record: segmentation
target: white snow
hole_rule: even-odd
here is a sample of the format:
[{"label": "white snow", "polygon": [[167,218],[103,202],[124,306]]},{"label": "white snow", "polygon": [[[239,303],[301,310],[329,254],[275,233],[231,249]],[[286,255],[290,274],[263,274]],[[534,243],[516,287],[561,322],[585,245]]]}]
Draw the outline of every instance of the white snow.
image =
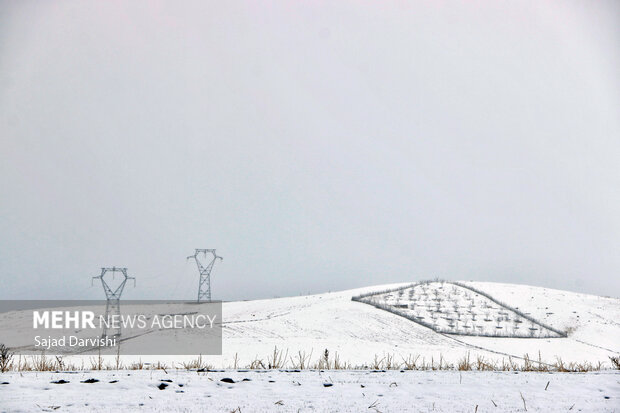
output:
[{"label": "white snow", "polygon": [[426,359],[443,357],[453,362],[469,353],[498,360],[509,355],[518,358],[527,353],[532,357],[554,362],[557,356],[567,362],[601,362],[610,367],[609,357],[620,353],[620,326],[616,320],[620,320],[620,300],[536,287],[520,286],[528,292],[514,291],[516,285],[495,283],[472,283],[473,286],[524,312],[529,312],[535,317],[561,330],[572,329],[567,338],[545,338],[541,339],[471,337],[440,334],[402,317],[363,303],[351,301],[351,297],[358,294],[403,286],[408,284],[378,286],[369,288],[317,295],[224,304],[224,355],[220,358],[210,358],[215,366],[230,366],[236,352],[244,363],[256,357],[266,357],[276,346],[294,351],[312,351],[315,359],[326,347],[331,353],[338,352],[343,360],[356,364],[368,363],[377,355],[394,354],[397,358],[417,354]]},{"label": "white snow", "polygon": [[[300,351],[311,355],[314,363],[327,348],[333,356],[338,353],[341,361],[357,365],[367,365],[377,356],[382,357],[391,353],[397,361],[409,355],[420,355],[420,360],[437,360],[441,357],[453,363],[469,353],[473,359],[478,355],[497,360],[510,356],[518,359],[527,353],[532,358],[552,362],[558,357],[565,361],[603,363],[603,367],[610,367],[609,356],[620,354],[620,300],[536,287],[494,283],[470,283],[475,287],[559,330],[571,329],[568,338],[510,338],[472,337],[441,334],[405,318],[363,303],[351,301],[353,295],[408,285],[386,285],[324,294],[253,301],[229,302],[223,304],[223,354],[219,356],[206,356],[205,360],[216,368],[232,367],[236,355],[239,367],[245,366],[257,358],[265,360],[275,347],[288,351],[289,360]],[[148,339],[168,340],[171,345],[180,345],[195,338],[195,331],[156,331],[150,334],[129,339],[124,345],[138,348]],[[15,327],[21,313],[0,313],[0,340],[10,346],[24,343]],[[179,367],[182,361],[194,358],[189,356],[127,356],[122,359],[126,363],[138,359],[145,361],[164,361],[170,366]],[[166,313],[166,308],[154,306],[153,312]],[[175,307],[174,312],[183,311]]]},{"label": "white snow", "polygon": [[418,283],[412,286],[362,297],[360,301],[386,309],[413,320],[438,332],[448,334],[485,336],[490,337],[537,338],[556,338],[564,335],[551,330],[530,317],[502,304],[478,292],[453,283],[436,281]]},{"label": "white snow", "polygon": [[[429,412],[475,412],[506,412],[525,412],[523,400],[529,412],[604,411],[610,412],[620,410],[620,374],[610,371],[598,373],[527,373],[523,372],[393,371],[375,373],[368,371],[310,371],[294,372],[272,371],[232,371],[199,373],[191,371],[159,371],[93,371],[73,373],[10,373],[1,375],[0,379],[10,384],[0,385],[0,410],[14,412],[46,411],[75,412],[89,411],[98,412],[120,411],[185,412],[201,411],[224,412],[238,411],[245,412]],[[236,383],[222,383],[221,378],[232,378]],[[100,381],[89,384],[80,382],[92,378]],[[52,384],[51,381],[66,380],[66,384]],[[163,383],[167,385],[162,391],[157,387]]]}]

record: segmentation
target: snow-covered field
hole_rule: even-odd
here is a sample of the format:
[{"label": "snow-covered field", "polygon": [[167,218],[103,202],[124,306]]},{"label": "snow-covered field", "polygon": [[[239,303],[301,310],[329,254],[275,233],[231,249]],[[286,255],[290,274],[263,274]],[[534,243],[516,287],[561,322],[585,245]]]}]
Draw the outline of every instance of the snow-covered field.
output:
[{"label": "snow-covered field", "polygon": [[[72,412],[92,411],[99,412],[121,411],[180,412],[206,411],[215,412],[475,412],[525,412],[541,412],[592,411],[611,412],[620,410],[620,374],[614,372],[568,373],[421,371],[393,371],[381,372],[359,371],[309,371],[295,372],[273,371],[234,371],[214,372],[158,371],[100,371],[69,373],[11,373],[0,376],[6,384],[0,385],[0,411],[15,412],[47,411]],[[93,383],[82,383],[90,379],[99,380]],[[221,379],[231,379],[234,383],[225,382]],[[61,380],[68,383],[57,384]]]},{"label": "snow-covered field", "polygon": [[[196,356],[124,356],[120,362],[126,365],[139,359],[144,362],[165,362],[167,370],[133,370],[58,372],[9,372],[0,375],[0,393],[0,411],[239,411],[425,412],[430,411],[458,412],[561,411],[620,411],[620,373],[610,370],[582,373],[565,373],[469,371],[403,371],[399,369],[380,372],[366,370],[239,370],[259,359],[266,365],[275,347],[281,350],[287,368],[294,366],[301,353],[309,364],[316,363],[328,349],[332,362],[337,354],[341,362],[356,367],[371,367],[373,360],[390,356],[397,365],[410,356],[417,356],[420,363],[439,362],[455,363],[469,354],[473,363],[477,357],[498,361],[512,359],[518,363],[523,355],[553,363],[560,357],[564,362],[601,363],[604,369],[611,367],[609,357],[620,353],[620,300],[522,285],[470,282],[470,286],[559,331],[567,331],[569,336],[524,338],[474,336],[445,334],[369,304],[350,300],[355,295],[402,287],[408,284],[381,286],[308,296],[223,303],[223,355],[202,357],[204,362],[225,371],[188,371],[177,368]],[[495,330],[498,325],[509,330],[522,323],[514,323],[517,315],[506,311],[473,294],[455,293],[451,290],[442,299],[444,316],[455,315],[452,320],[442,319],[441,323],[461,327],[488,316]],[[413,310],[432,318],[434,292],[404,290],[403,294],[387,297],[391,305],[415,302]],[[168,340],[173,344],[191,340],[195,332],[163,330],[128,339],[125,343],[139,349],[144,340]],[[23,313],[0,313],[0,343],[22,343],[24,338],[12,330],[23,318]],[[92,356],[65,357],[65,363],[89,368]],[[447,305],[454,297],[458,297],[458,308]],[[153,312],[166,313],[167,308],[154,306]],[[114,365],[112,355],[103,362]],[[98,381],[82,383],[90,378]]]},{"label": "snow-covered field", "polygon": [[[315,295],[251,301],[229,302],[223,304],[223,354],[219,356],[205,356],[204,360],[216,368],[233,367],[237,358],[237,367],[243,367],[258,359],[266,360],[276,347],[288,352],[287,362],[291,365],[291,358],[301,352],[311,356],[312,361],[318,360],[327,348],[332,356],[338,354],[341,361],[356,366],[368,365],[377,356],[393,355],[397,362],[410,355],[419,355],[425,361],[443,359],[453,363],[470,353],[472,358],[479,356],[500,361],[510,356],[517,360],[527,353],[531,358],[554,362],[559,357],[565,362],[602,362],[605,368],[610,366],[609,357],[620,354],[620,300],[537,287],[509,284],[471,282],[470,285],[545,323],[568,333],[567,338],[497,338],[442,334],[405,318],[360,302],[350,301],[354,295],[398,287],[400,285],[386,285]],[[196,333],[191,331],[159,331],[129,339],[123,345],[139,349],[142,344],[156,336],[158,340],[169,340],[177,345],[183,342],[185,334],[189,340]],[[0,330],[0,341],[10,346],[22,342],[13,327],[19,313],[2,313],[0,317],[0,326],[8,326],[6,331]],[[192,356],[126,356],[123,360],[162,361],[177,368],[182,361],[196,358]],[[152,311],[165,312],[162,308],[157,307]]]}]

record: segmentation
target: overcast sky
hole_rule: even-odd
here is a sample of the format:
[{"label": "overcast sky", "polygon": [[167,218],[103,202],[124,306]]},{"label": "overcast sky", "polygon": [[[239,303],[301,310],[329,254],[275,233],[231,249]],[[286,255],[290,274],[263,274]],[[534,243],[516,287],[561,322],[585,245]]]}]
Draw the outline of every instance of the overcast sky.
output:
[{"label": "overcast sky", "polygon": [[0,1],[0,298],[103,298],[101,287],[90,283],[103,266],[126,266],[138,285],[126,289],[125,298],[194,298],[198,280],[196,265],[184,259],[196,248],[215,248],[225,259],[213,271],[214,298],[233,300],[314,293],[371,285],[434,278],[522,283],[620,297],[620,2],[553,2],[291,1],[147,1],[38,2]]}]

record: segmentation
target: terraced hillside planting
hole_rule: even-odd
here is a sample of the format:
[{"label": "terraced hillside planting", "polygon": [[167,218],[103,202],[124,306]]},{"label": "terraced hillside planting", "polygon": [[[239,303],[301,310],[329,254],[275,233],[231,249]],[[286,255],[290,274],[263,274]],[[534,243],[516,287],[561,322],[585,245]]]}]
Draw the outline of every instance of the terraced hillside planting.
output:
[{"label": "terraced hillside planting", "polygon": [[[480,357],[492,364],[500,365],[510,357],[516,362],[524,363],[524,356],[553,365],[560,359],[565,363],[589,363],[611,369],[610,357],[617,357],[620,352],[620,299],[583,294],[534,286],[485,282],[460,282],[524,313],[524,317],[519,329],[527,328],[528,316],[559,332],[570,331],[567,338],[531,339],[485,336],[444,334],[417,322],[393,313],[402,310],[390,307],[391,312],[359,301],[352,301],[351,297],[368,297],[412,287],[414,283],[407,283],[373,286],[350,290],[295,297],[223,303],[222,333],[223,337],[222,355],[202,356],[202,363],[213,368],[246,367],[259,360],[266,366],[274,359],[274,347],[287,352],[286,368],[315,365],[328,349],[330,362],[338,357],[340,362],[352,366],[372,366],[375,358],[387,360],[388,356],[397,361],[418,357],[421,364],[441,361],[455,365],[466,356],[475,361]],[[0,342],[16,350],[15,363],[19,361],[19,349],[31,344],[32,316],[23,311],[0,312]],[[177,347],[192,345],[195,335],[192,329],[177,330],[164,329],[150,334],[129,336],[123,341],[124,350],[139,350],[150,344],[154,337]],[[139,365],[155,366],[161,362],[168,368],[194,364],[196,355],[180,356],[121,356],[119,362],[126,366]],[[93,357],[88,355],[63,357],[63,364],[90,368]],[[166,303],[149,309],[149,314],[171,314]],[[102,354],[103,365],[116,365],[116,354]],[[42,364],[39,355],[28,362]],[[195,304],[187,304],[187,311],[195,311]],[[48,352],[47,359],[56,360]],[[430,285],[426,291],[432,295]]]},{"label": "terraced hillside planting", "polygon": [[354,301],[360,301],[405,317],[415,322],[432,329],[438,333],[479,336],[522,338],[549,338],[566,337],[565,333],[539,322],[521,310],[500,302],[489,295],[464,284],[442,281],[426,281],[399,288],[352,297]]}]

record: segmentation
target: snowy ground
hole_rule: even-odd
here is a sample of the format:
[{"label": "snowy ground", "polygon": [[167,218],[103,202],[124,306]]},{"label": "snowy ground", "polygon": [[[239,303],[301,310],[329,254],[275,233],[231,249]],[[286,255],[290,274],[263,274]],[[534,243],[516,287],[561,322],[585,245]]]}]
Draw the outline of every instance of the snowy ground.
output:
[{"label": "snowy ground", "polygon": [[[469,353],[473,360],[478,355],[499,361],[511,356],[517,359],[527,353],[536,360],[540,354],[543,360],[553,363],[558,356],[565,362],[602,362],[604,367],[610,368],[609,357],[620,354],[620,299],[529,286],[508,284],[472,282],[471,285],[557,329],[570,331],[567,338],[503,338],[458,336],[439,333],[405,318],[363,303],[351,301],[351,297],[358,294],[398,287],[399,285],[384,285],[316,295],[223,303],[223,355],[204,357],[206,362],[217,368],[233,367],[236,355],[239,367],[246,366],[256,359],[266,360],[275,347],[289,351],[287,362],[300,351],[310,354],[314,363],[327,348],[332,356],[338,353],[341,361],[355,366],[368,365],[377,354],[380,358],[390,353],[399,361],[410,355],[420,355],[420,360],[437,360],[441,357],[453,364]],[[16,324],[21,316],[17,312],[0,314],[0,340],[10,346],[24,345],[24,339],[17,332]],[[152,334],[132,338],[122,345],[138,348],[155,337],[177,343],[189,342],[193,332],[175,332],[157,331]],[[144,361],[163,361],[169,366],[179,367],[182,361],[192,359],[196,356],[128,356],[122,359],[126,363],[140,359]],[[79,366],[83,360],[67,360]],[[152,311],[165,311],[161,307]],[[89,365],[88,356],[84,364]]]},{"label": "snowy ground", "polygon": [[[476,412],[505,412],[561,412],[571,411],[594,412],[609,412],[620,411],[620,374],[612,371],[596,373],[468,372],[448,371],[394,371],[382,372],[360,371],[312,371],[294,372],[272,371],[232,371],[219,372],[159,371],[95,371],[72,373],[8,373],[0,376],[1,381],[10,383],[0,385],[0,411],[15,412],[49,411],[68,412],[94,411],[99,412],[120,411],[191,412],[195,411],[226,412],[236,411],[245,412],[378,412]],[[236,383],[222,382],[223,377],[231,379]],[[89,379],[100,380],[94,383],[82,383]],[[52,383],[60,380],[69,382],[64,384]]]},{"label": "snowy ground", "polygon": [[[12,372],[0,374],[0,395],[0,412],[29,411],[180,411],[253,412],[257,411],[378,412],[477,412],[481,412],[584,411],[620,412],[620,372],[609,370],[586,373],[562,373],[455,371],[392,371],[382,372],[337,370],[289,372],[276,370],[266,371],[232,369],[219,372],[193,372],[174,369],[195,356],[138,356],[124,356],[120,362],[126,365],[136,360],[165,362],[169,370],[139,371],[134,370],[61,372]],[[532,358],[552,362],[559,356],[566,362],[602,362],[605,369],[610,367],[609,357],[620,353],[620,300],[529,286],[492,283],[470,283],[476,288],[554,328],[570,332],[566,338],[537,338],[477,337],[439,333],[403,317],[351,299],[353,295],[399,287],[391,285],[307,296],[227,303],[223,304],[223,355],[203,357],[203,361],[217,368],[247,365],[258,358],[266,363],[275,346],[288,352],[287,365],[291,365],[300,351],[311,356],[309,362],[314,364],[327,348],[332,359],[337,353],[341,361],[356,366],[369,365],[376,356],[392,355],[397,363],[409,355],[419,355],[421,363],[442,359],[453,364],[469,353],[474,363],[477,356],[499,361],[528,353]],[[0,339],[10,346],[24,342],[26,335],[20,334],[19,323],[29,319],[18,312],[0,314]],[[191,331],[154,331],[143,336],[127,339],[126,344],[137,348],[154,337],[174,343],[187,343],[193,336]],[[64,361],[88,369],[92,357],[73,356]],[[153,306],[152,311],[165,313],[171,309]],[[99,381],[92,383],[81,383],[91,378]],[[103,362],[114,364],[113,356]],[[229,377],[234,383],[222,382]]]},{"label": "snowy ground", "polygon": [[595,296],[538,287],[496,283],[470,283],[475,287],[559,329],[570,331],[568,338],[498,338],[457,336],[438,333],[402,317],[363,303],[350,301],[352,296],[361,293],[398,287],[400,285],[386,285],[317,295],[243,302],[225,303],[223,310],[225,323],[223,327],[224,355],[208,359],[216,366],[229,366],[236,352],[244,363],[257,357],[266,357],[275,347],[286,348],[295,353],[299,350],[313,353],[313,359],[317,359],[325,348],[329,349],[331,354],[338,352],[342,360],[357,364],[369,363],[376,355],[394,354],[398,358],[416,354],[428,360],[442,356],[453,363],[469,353],[474,357],[478,355],[497,360],[511,356],[517,358],[527,353],[532,357],[554,362],[558,356],[566,362],[601,362],[610,368],[609,357],[620,354],[620,299]]}]

